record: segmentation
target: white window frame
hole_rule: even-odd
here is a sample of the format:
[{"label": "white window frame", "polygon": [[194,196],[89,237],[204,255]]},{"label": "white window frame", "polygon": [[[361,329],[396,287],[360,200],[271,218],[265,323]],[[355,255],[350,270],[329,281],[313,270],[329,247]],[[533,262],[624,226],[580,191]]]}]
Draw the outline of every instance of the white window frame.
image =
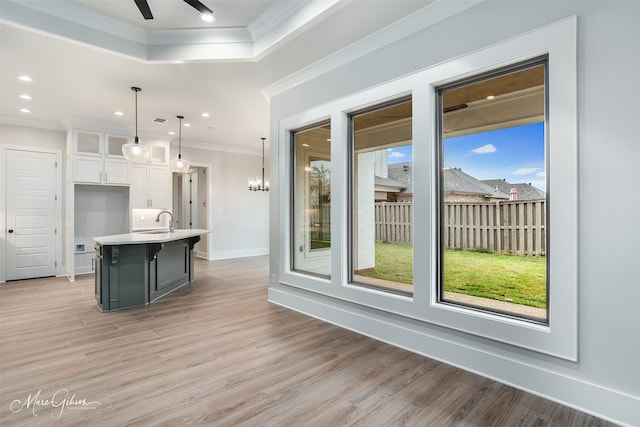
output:
[{"label": "white window frame", "polygon": [[[427,319],[435,323],[571,360],[577,361],[577,306],[578,208],[577,133],[577,77],[576,18],[571,18],[522,35],[501,43],[434,67],[429,73],[429,107],[435,110],[437,87],[475,75],[547,54],[548,128],[547,163],[549,216],[547,233],[549,237],[548,268],[548,325],[541,325],[530,321],[438,302],[436,264],[438,249],[435,199],[430,199],[433,229],[431,252],[431,277],[433,285],[429,287],[429,307]],[[434,125],[430,130],[431,147],[435,148],[439,139]],[[432,111],[430,117],[433,125],[439,112]],[[435,153],[431,153],[431,168],[435,167]],[[434,194],[438,190],[433,181],[431,188]]]},{"label": "white window frame", "polygon": [[[577,361],[578,220],[577,117],[577,18],[572,17],[434,66],[300,113],[279,122],[280,144],[290,147],[290,131],[331,117],[332,210],[331,214],[332,234],[331,279],[324,279],[298,273],[290,269],[290,217],[290,149],[281,150],[279,160],[281,189],[279,201],[281,234],[279,248],[280,264],[279,268],[280,282],[378,310],[436,325],[571,361]],[[438,134],[437,129],[436,87],[544,55],[548,55],[547,178],[550,184],[547,198],[549,205],[548,230],[549,241],[548,262],[549,310],[548,325],[502,315],[438,302],[438,204],[436,179]],[[350,234],[348,219],[349,129],[348,113],[409,94],[413,97],[414,218],[421,218],[414,225],[414,296],[404,296],[348,283],[348,241]]]}]

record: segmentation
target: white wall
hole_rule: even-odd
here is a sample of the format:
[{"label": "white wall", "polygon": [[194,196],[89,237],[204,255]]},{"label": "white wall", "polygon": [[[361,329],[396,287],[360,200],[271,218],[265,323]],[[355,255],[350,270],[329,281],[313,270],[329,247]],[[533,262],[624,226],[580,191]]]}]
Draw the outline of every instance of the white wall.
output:
[{"label": "white wall", "polygon": [[[257,175],[261,171],[262,163],[261,153],[257,155],[190,148],[182,145],[182,157],[198,164],[210,164],[213,176],[212,205],[207,208],[213,211],[213,233],[209,235],[213,242],[213,252],[209,254],[209,259],[222,259],[269,254],[269,227],[268,192],[254,192],[248,190],[248,177]],[[267,165],[269,160],[265,160],[265,175],[269,176]]]},{"label": "white wall", "polygon": [[[278,283],[270,284],[270,299],[316,317],[409,349],[622,424],[640,425],[640,326],[640,270],[637,266],[640,237],[640,198],[638,191],[637,163],[640,159],[640,137],[636,124],[638,114],[640,54],[637,43],[640,33],[637,18],[640,14],[640,2],[606,1],[575,1],[555,2],[533,1],[487,1],[388,46],[383,46],[369,54],[271,97],[271,141],[277,140],[279,120],[305,110],[493,44],[573,15],[578,16],[578,93],[579,169],[578,338],[578,361],[571,362],[434,325],[416,321]],[[287,196],[275,192],[272,196],[271,274],[277,276],[282,259],[278,258],[279,209],[278,199]],[[273,177],[283,176],[276,162],[272,162]],[[270,156],[275,160],[283,147],[274,145]]]}]

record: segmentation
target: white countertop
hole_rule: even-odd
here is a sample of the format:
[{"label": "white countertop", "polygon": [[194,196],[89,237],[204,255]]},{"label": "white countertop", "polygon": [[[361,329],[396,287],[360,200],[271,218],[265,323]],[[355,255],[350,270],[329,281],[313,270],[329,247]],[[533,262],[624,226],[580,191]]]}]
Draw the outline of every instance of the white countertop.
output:
[{"label": "white countertop", "polygon": [[105,245],[118,245],[135,244],[156,243],[160,243],[188,238],[205,234],[211,233],[211,230],[199,229],[177,229],[173,232],[159,232],[159,230],[135,232],[124,234],[105,236],[94,237],[95,242]]}]

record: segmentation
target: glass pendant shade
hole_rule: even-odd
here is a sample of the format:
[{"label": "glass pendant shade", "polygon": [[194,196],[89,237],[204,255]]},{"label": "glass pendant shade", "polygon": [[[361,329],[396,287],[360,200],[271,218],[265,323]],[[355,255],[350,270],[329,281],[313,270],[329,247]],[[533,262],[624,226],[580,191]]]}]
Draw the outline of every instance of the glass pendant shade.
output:
[{"label": "glass pendant shade", "polygon": [[171,167],[172,171],[182,173],[184,173],[188,171],[190,167],[190,163],[187,160],[183,159],[179,156],[178,158],[172,160],[171,163]]},{"label": "glass pendant shade", "polygon": [[124,144],[122,147],[122,151],[124,156],[127,160],[136,162],[140,163],[144,163],[148,161],[150,152],[148,146],[138,143],[136,137],[135,141],[130,143]]},{"label": "glass pendant shade", "polygon": [[137,133],[137,113],[138,109],[137,104],[137,94],[142,90],[138,87],[131,87],[131,89],[135,94],[135,135],[132,142],[122,145],[122,152],[124,156],[127,160],[142,163],[149,161],[150,152],[149,147],[139,143],[139,139]]}]

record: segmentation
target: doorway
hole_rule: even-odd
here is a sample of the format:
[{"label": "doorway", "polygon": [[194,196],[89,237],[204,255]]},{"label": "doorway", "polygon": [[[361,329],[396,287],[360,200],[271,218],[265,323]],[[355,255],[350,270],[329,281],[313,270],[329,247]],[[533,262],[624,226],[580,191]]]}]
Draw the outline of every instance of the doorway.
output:
[{"label": "doorway", "polygon": [[[173,197],[172,206],[176,228],[189,229],[210,229],[209,190],[209,167],[203,166],[192,166],[187,173],[173,173]],[[209,235],[204,234],[194,248],[195,253],[197,257],[208,259],[209,249]]]},{"label": "doorway", "polygon": [[6,217],[5,238],[6,280],[16,280],[52,276],[57,273],[60,236],[61,200],[61,172],[59,152],[46,152],[7,148],[6,153]]}]

